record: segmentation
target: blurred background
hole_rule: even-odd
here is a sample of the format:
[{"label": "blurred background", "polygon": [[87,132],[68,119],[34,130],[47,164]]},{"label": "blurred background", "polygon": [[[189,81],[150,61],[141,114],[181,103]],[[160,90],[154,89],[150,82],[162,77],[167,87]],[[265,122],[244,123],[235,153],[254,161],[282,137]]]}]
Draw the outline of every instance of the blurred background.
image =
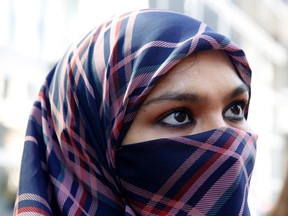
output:
[{"label": "blurred background", "polygon": [[33,103],[47,73],[68,47],[71,42],[113,14],[129,10],[143,8],[159,8],[172,10],[190,15],[203,21],[216,30],[228,36],[238,43],[245,50],[254,73],[252,82],[252,100],[249,117],[249,122],[259,137],[256,164],[252,180],[249,201],[253,216],[265,215],[273,206],[283,186],[283,181],[287,171],[288,139],[288,68],[287,64],[288,38],[288,0],[140,0],[107,0],[103,1],[85,0],[0,0],[0,7],[0,166],[0,215],[12,215],[12,211],[18,182],[21,157],[25,131],[29,113]]}]

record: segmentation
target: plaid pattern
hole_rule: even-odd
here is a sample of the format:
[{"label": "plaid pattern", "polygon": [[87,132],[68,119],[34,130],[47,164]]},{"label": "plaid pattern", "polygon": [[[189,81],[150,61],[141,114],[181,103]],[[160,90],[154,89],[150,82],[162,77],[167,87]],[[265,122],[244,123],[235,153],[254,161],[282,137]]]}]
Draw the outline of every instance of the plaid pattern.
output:
[{"label": "plaid pattern", "polygon": [[125,145],[117,152],[116,161],[118,172],[123,188],[123,194],[137,213],[141,215],[225,215],[233,216],[234,215],[250,215],[247,200],[248,190],[255,159],[256,141],[257,136],[240,130],[229,128],[222,128],[184,137],[168,138],[144,142],[131,145]]},{"label": "plaid pattern", "polygon": [[141,103],[150,90],[167,71],[183,58],[189,55],[203,50],[220,49],[227,52],[245,83],[250,86],[251,72],[243,51],[226,37],[216,33],[204,24],[190,17],[175,13],[151,9],[147,9],[119,15],[112,18],[96,28],[71,46],[63,57],[49,73],[34,104],[28,123],[21,169],[19,189],[15,205],[14,215],[125,215],[134,215],[132,208],[126,203],[120,190],[115,164],[115,154]]}]

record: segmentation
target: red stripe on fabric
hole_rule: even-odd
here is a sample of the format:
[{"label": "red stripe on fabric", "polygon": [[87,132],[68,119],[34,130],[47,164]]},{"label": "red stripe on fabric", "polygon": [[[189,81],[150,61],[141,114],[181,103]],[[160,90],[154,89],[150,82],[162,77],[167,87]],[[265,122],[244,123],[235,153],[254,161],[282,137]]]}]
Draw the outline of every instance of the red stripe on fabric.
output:
[{"label": "red stripe on fabric", "polygon": [[[226,150],[227,149],[231,146],[236,138],[233,136],[232,135],[229,140],[225,143],[222,148],[219,148],[219,152],[215,153],[213,157],[212,157],[194,174],[193,175],[181,189],[176,195],[175,198],[168,203],[166,208],[162,211],[164,213],[161,215],[164,215],[168,213],[177,202],[185,193],[195,182],[198,178],[202,176],[205,171],[220,157],[221,157]],[[154,213],[154,210],[150,212]]]},{"label": "red stripe on fabric", "polygon": [[[144,214],[151,213],[155,215],[159,215],[162,214],[163,216],[163,213],[161,210],[156,209],[156,208],[151,206],[147,206],[146,204],[133,200],[129,199],[130,202],[134,204],[133,205],[137,207],[139,209],[136,209],[142,213],[140,214],[146,213]],[[142,209],[143,211],[145,206],[145,210],[143,213]],[[167,215],[167,211],[166,214],[164,214],[165,215]]]},{"label": "red stripe on fabric", "polygon": [[46,97],[42,91],[40,91],[38,95],[43,101],[44,99],[45,101]]},{"label": "red stripe on fabric", "polygon": [[49,216],[50,214],[50,213],[45,211],[45,210],[35,207],[21,207],[23,208],[19,208],[17,211],[17,214],[27,213],[32,215],[33,213],[37,213],[42,215]]},{"label": "red stripe on fabric", "polygon": [[[137,207],[137,209],[140,213],[144,215],[149,214],[149,215],[151,214],[159,216],[167,216],[169,212],[165,209],[162,210],[158,209],[154,208],[156,207],[151,206],[147,206],[146,204],[138,202],[138,201],[133,200],[129,199],[130,203],[134,203],[132,204]],[[190,213],[186,211],[188,210],[186,209],[178,209],[179,212],[181,210],[187,213]],[[192,211],[192,206],[191,209]],[[176,204],[176,201],[175,202]]]},{"label": "red stripe on fabric", "polygon": [[[118,50],[117,44],[113,47],[112,64],[113,65],[112,68],[113,68],[112,71],[112,75],[114,87],[115,93],[114,91],[114,95],[116,98],[116,93],[119,88],[119,77],[117,71],[118,67],[114,67],[116,64],[117,66]],[[118,41],[118,38],[120,30],[121,25],[121,21],[119,21],[116,26],[115,32],[115,36],[114,40],[117,41]]]},{"label": "red stripe on fabric", "polygon": [[[87,197],[87,194],[84,189],[83,194],[80,200],[79,205],[80,206],[84,206],[85,201]],[[77,208],[79,209],[75,212],[75,216],[80,216],[82,214],[83,210],[82,208]]]}]

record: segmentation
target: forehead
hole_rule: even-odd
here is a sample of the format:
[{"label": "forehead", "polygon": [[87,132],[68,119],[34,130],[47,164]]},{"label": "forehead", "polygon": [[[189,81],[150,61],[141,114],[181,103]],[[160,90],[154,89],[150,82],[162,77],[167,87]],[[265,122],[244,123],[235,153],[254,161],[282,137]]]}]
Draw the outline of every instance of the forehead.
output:
[{"label": "forehead", "polygon": [[204,51],[190,55],[181,61],[176,65],[168,72],[167,76],[174,79],[180,75],[178,74],[190,76],[192,75],[194,79],[198,76],[210,76],[210,78],[220,76],[224,76],[234,75],[234,74],[238,76],[236,70],[231,61],[227,55],[224,51],[210,50],[208,51]]}]

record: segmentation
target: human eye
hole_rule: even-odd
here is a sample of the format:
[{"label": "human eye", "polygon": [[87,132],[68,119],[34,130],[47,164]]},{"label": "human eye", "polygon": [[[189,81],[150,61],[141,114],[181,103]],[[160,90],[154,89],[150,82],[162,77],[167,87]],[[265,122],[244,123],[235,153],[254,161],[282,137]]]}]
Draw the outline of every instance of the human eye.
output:
[{"label": "human eye", "polygon": [[172,127],[183,127],[190,126],[192,123],[193,125],[193,118],[192,120],[191,115],[188,111],[182,110],[172,110],[174,111],[170,112],[162,117],[158,122],[158,124],[165,126]]},{"label": "human eye", "polygon": [[248,102],[240,101],[238,102],[232,103],[232,104],[228,106],[228,107],[224,113],[225,120],[226,119],[230,121],[238,121],[244,119],[245,115],[245,110],[247,103]]}]

